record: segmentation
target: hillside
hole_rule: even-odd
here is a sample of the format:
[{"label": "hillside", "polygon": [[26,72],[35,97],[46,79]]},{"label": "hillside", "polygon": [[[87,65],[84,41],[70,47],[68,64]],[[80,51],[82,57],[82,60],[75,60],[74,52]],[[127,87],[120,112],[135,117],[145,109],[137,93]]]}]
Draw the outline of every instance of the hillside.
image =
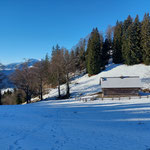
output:
[{"label": "hillside", "polygon": [[[99,84],[100,77],[109,77],[132,76],[139,76],[143,84],[143,89],[146,88],[150,88],[150,66],[147,66],[143,64],[134,65],[132,66],[122,65],[110,63],[106,68],[105,71],[102,72],[97,75],[90,77],[89,78],[87,74],[72,81],[70,85],[71,91],[72,96],[76,96],[80,95],[84,96],[85,95],[89,95],[94,94],[101,91],[101,88]],[[50,93],[44,96],[46,97],[44,98],[53,97],[57,96],[57,89],[51,89]],[[65,85],[63,85],[62,84],[61,89],[62,94],[65,93]]]},{"label": "hillside", "polygon": [[[99,150],[138,150],[150,150],[150,141],[149,143],[150,135],[149,133],[150,129],[150,100],[147,98],[138,99],[108,100],[103,100],[98,99],[94,101],[83,102],[75,99],[74,96],[79,94],[86,95],[94,94],[100,91],[99,78],[103,76],[138,75],[141,79],[145,77],[145,74],[149,73],[150,66],[140,65],[130,66],[110,64],[106,69],[106,70],[95,76],[89,77],[86,75],[77,78],[71,82],[71,89],[72,97],[68,100],[55,100],[54,96],[57,96],[57,89],[51,89],[49,93],[45,96],[45,100],[39,102],[26,105],[0,106],[0,134],[2,135],[0,139],[0,149],[7,150],[21,150],[25,149],[30,150]],[[65,85],[61,85],[62,93],[65,91]]]}]

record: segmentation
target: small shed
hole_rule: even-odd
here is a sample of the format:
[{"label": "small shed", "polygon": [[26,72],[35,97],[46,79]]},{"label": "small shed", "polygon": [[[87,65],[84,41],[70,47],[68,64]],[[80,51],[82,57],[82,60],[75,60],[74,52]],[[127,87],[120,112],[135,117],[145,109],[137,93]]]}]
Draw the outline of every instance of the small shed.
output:
[{"label": "small shed", "polygon": [[102,90],[103,97],[104,96],[133,96],[138,96],[139,94],[140,89],[142,88],[142,84],[140,78],[137,76],[122,76],[120,77],[101,77],[100,79],[100,83]]}]

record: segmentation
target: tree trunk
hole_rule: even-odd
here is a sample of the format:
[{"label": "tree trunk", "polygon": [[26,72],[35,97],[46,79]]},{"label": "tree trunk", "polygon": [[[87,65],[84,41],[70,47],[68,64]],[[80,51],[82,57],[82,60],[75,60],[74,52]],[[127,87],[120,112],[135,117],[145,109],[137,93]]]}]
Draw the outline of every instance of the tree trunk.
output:
[{"label": "tree trunk", "polygon": [[41,84],[40,89],[40,99],[43,100],[43,88]]},{"label": "tree trunk", "polygon": [[57,75],[58,79],[57,78],[58,82],[58,97],[60,98],[61,97],[60,88],[60,75],[57,71]]},{"label": "tree trunk", "polygon": [[67,72],[66,79],[66,95],[68,99],[70,97],[70,93],[69,80],[69,76]]},{"label": "tree trunk", "polygon": [[43,100],[43,80],[41,78],[39,88],[39,93],[40,95],[39,94],[40,100]]},{"label": "tree trunk", "polygon": [[26,93],[26,99],[27,105],[29,103],[31,99],[30,98],[29,91],[28,87],[25,93]]},{"label": "tree trunk", "polygon": [[60,98],[61,97],[60,90],[60,82],[58,78],[58,97]]}]

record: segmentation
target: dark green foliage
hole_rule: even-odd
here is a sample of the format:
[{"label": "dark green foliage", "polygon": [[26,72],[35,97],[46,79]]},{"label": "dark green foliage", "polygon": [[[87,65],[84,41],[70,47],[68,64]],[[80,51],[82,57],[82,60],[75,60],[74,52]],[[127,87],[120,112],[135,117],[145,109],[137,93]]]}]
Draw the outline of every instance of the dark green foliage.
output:
[{"label": "dark green foliage", "polygon": [[107,65],[108,63],[108,59],[109,61],[110,56],[109,52],[111,48],[111,44],[110,39],[109,41],[106,37],[104,44],[103,43],[102,56],[102,60],[103,66]]},{"label": "dark green foliage", "polygon": [[123,39],[122,51],[124,62],[125,64],[130,65],[132,64],[132,59],[131,59],[133,56],[133,54],[131,58],[131,32],[132,26],[129,26],[125,33],[124,32]]},{"label": "dark green foliage", "polygon": [[[133,60],[134,61],[133,64],[137,64],[142,62],[142,55],[143,55],[141,47],[141,22],[140,24],[139,19],[138,15],[137,15],[132,25],[131,34],[131,56]],[[135,55],[135,59],[134,57]],[[133,51],[133,54],[132,53]],[[133,58],[132,56],[133,55]]]},{"label": "dark green foliage", "polygon": [[129,15],[125,21],[123,23],[123,34],[127,31],[128,27],[132,24],[132,19],[130,15]]},{"label": "dark green foliage", "polygon": [[130,37],[131,33],[131,29],[130,25],[132,24],[132,19],[130,15],[128,17],[123,23],[122,38],[122,54],[123,60],[125,64],[130,64],[131,59],[130,56],[130,48],[131,44],[130,46],[131,42],[130,39],[131,35]]},{"label": "dark green foliage", "polygon": [[145,14],[144,17],[143,22],[142,20],[141,35],[141,44],[143,52],[143,60],[146,65],[149,65],[150,63],[150,18],[149,14]]},{"label": "dark green foliage", "polygon": [[102,51],[101,46],[100,35],[97,28],[95,30],[94,28],[91,34],[91,36],[88,42],[88,46],[87,49],[88,53],[87,64],[87,71],[89,75],[93,75],[98,74],[101,70],[103,66],[102,65]]},{"label": "dark green foliage", "polygon": [[75,70],[83,71],[81,70],[85,69],[86,64],[85,61],[86,53],[85,48],[86,44],[85,46],[85,40],[84,39],[80,39],[79,45],[75,48],[74,53],[75,58],[74,56]]},{"label": "dark green foliage", "polygon": [[123,27],[122,22],[118,22],[118,20],[114,29],[114,33],[113,44],[113,62],[116,63],[122,63],[123,62],[122,53],[122,33]]},{"label": "dark green foliage", "polygon": [[22,102],[22,97],[23,97],[21,93],[18,93],[16,96],[16,102],[17,104],[21,104]]},{"label": "dark green foliage", "polygon": [[132,24],[131,19],[129,16],[127,20],[125,20],[124,25],[123,42],[122,51],[123,53],[124,63],[128,65],[132,65],[137,64],[142,62],[142,58],[141,43],[141,25],[139,21],[138,15],[137,15],[133,23]]},{"label": "dark green foliage", "polygon": [[80,42],[80,51],[79,55],[80,65],[80,70],[86,69],[85,68],[85,40],[84,40]]}]

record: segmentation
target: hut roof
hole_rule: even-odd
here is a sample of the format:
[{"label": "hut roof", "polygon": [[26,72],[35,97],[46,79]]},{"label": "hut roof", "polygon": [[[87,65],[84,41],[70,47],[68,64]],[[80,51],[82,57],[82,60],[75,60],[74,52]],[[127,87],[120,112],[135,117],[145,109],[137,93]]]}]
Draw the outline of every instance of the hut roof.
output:
[{"label": "hut roof", "polygon": [[102,77],[100,80],[101,88],[141,88],[142,86],[142,84],[140,78],[137,76],[122,76],[120,77]]}]

